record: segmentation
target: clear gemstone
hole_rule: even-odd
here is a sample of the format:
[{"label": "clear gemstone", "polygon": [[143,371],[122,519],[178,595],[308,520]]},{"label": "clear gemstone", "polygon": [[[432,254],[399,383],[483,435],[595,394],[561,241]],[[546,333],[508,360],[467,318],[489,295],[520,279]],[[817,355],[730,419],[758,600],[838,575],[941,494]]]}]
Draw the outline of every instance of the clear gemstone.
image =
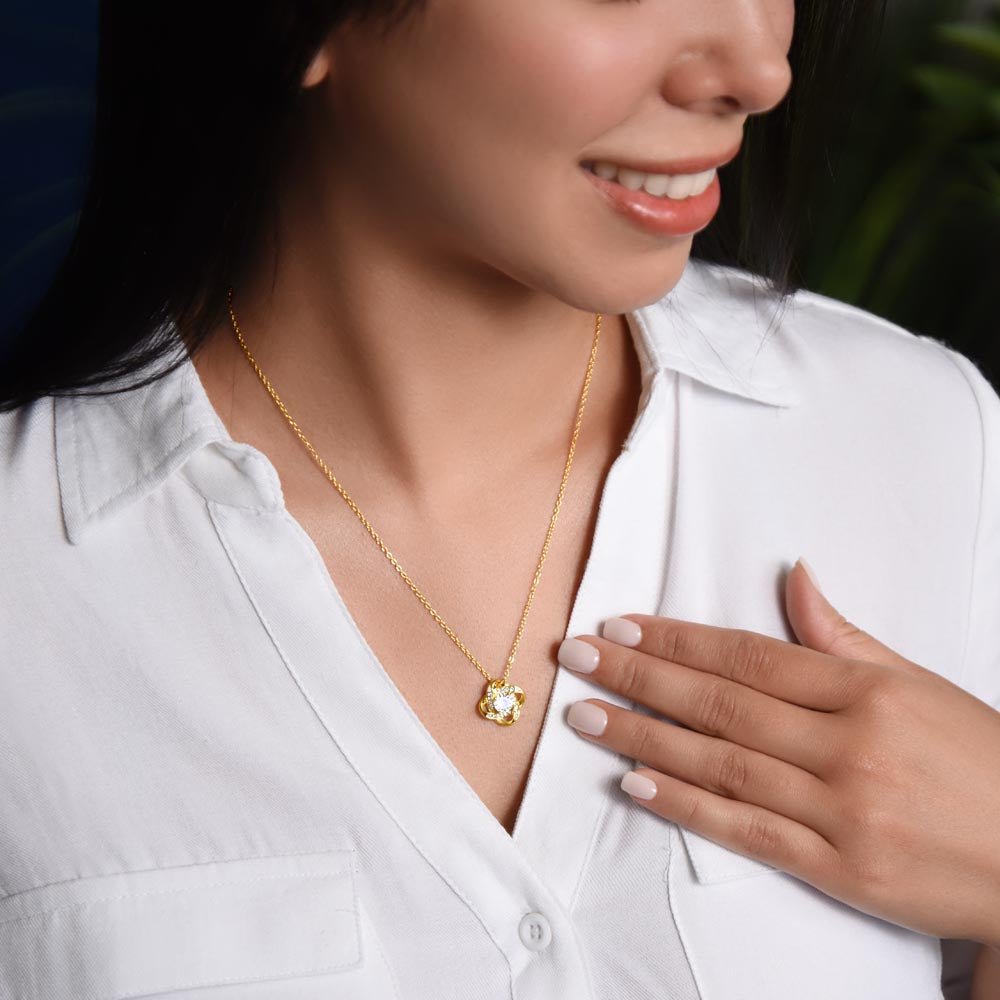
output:
[{"label": "clear gemstone", "polygon": [[503,714],[507,714],[513,707],[517,700],[509,690],[504,693],[499,695],[494,698],[494,704],[497,711]]}]

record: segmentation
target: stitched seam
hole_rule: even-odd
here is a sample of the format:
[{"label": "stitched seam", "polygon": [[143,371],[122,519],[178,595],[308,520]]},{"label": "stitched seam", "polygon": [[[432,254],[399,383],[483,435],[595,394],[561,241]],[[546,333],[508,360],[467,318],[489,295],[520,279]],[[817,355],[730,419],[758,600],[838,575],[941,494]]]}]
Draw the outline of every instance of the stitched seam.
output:
[{"label": "stitched seam", "polygon": [[81,454],[78,430],[78,416],[79,404],[69,396],[71,433],[74,454],[73,461],[76,489],[76,508],[88,520],[100,515],[103,510],[134,486],[152,480],[163,467],[178,452],[187,446],[191,440],[205,428],[213,425],[208,422],[197,423],[190,433],[161,458],[152,469],[143,471],[140,475],[132,479],[123,487],[105,499],[98,502],[96,506],[84,506],[84,493],[81,474]]},{"label": "stitched seam", "polygon": [[[345,876],[352,877],[351,871],[346,868],[338,873],[319,875],[308,873],[290,873],[207,883],[205,884],[135,893],[127,892],[109,896],[99,896],[87,900],[75,902],[1,920],[0,927],[42,918],[55,913],[88,908],[97,904],[137,899],[188,893],[223,887],[238,886],[267,881],[288,881],[292,879],[311,879],[315,881],[343,880]],[[345,908],[338,908],[333,912],[354,912]]]},{"label": "stitched seam", "polygon": [[956,357],[952,349],[930,338],[928,342],[947,356],[953,365],[961,374],[975,402],[979,418],[980,434],[980,482],[979,499],[976,523],[973,539],[973,553],[968,592],[965,634],[957,674],[960,684],[966,684],[967,657],[972,626],[972,607],[975,590],[974,585],[978,568],[981,535],[983,522],[986,476],[986,427],[982,406],[971,380]]},{"label": "stitched seam", "polygon": [[131,869],[115,872],[81,876],[40,884],[11,893],[0,895],[0,901],[5,901],[29,893],[53,888],[57,886],[76,884],[106,878],[121,876],[141,876],[145,874],[181,869],[186,870],[214,864],[226,864],[282,857],[303,857],[318,854],[324,855],[348,852],[355,854],[357,849],[350,847],[328,847],[313,850],[273,853],[262,855],[247,855],[196,862],[187,865],[169,866],[159,868]]},{"label": "stitched seam", "polygon": [[[431,751],[446,764],[446,769],[453,784],[467,798],[482,807],[482,802],[477,798],[468,784],[460,781],[454,770],[454,765],[435,741],[431,740]],[[362,648],[370,659],[375,660],[374,655],[353,619],[344,613],[337,601],[337,607],[343,620],[361,642]],[[302,544],[307,554],[318,570],[323,570],[318,575],[329,593],[329,582],[326,578],[325,568],[313,546]],[[405,711],[412,715],[414,710],[403,698],[397,687],[390,687],[390,694],[401,704]],[[286,512],[282,512],[289,524],[293,526],[298,534],[302,529]]]},{"label": "stitched seam", "polygon": [[133,487],[148,483],[153,480],[178,452],[182,451],[203,428],[211,426],[207,424],[201,424],[166,453],[151,469],[145,470],[138,476],[132,479],[122,488],[101,502],[95,507],[89,508],[87,512],[88,517],[98,516],[103,510]]},{"label": "stitched seam", "polygon": [[704,994],[699,974],[686,940],[686,931],[678,910],[675,905],[673,875],[675,863],[675,858],[680,855],[676,848],[679,844],[678,837],[680,827],[675,824],[672,829],[668,827],[668,843],[669,853],[667,867],[664,880],[666,889],[668,908],[672,916],[677,933],[699,1000],[703,1000]]},{"label": "stitched seam", "polygon": [[73,445],[73,461],[76,490],[74,518],[75,523],[74,527],[79,528],[81,520],[80,514],[86,515],[83,505],[83,496],[79,440],[77,424],[78,414],[78,402],[70,396],[69,400],[71,436]]},{"label": "stitched seam", "polygon": [[170,992],[231,983],[242,983],[259,982],[329,972],[334,972],[353,967],[357,964],[357,958],[352,958],[335,965],[320,967],[312,966],[294,970],[276,969],[258,976],[240,976],[210,979],[179,984],[171,982],[152,987],[143,987],[141,992],[124,994],[117,992],[103,996],[99,1000],[127,1000],[134,997],[147,997],[155,993]]},{"label": "stitched seam", "polygon": [[583,861],[579,870],[571,897],[566,911],[571,914],[575,908],[578,896],[582,886],[583,878],[589,866],[603,821],[612,801],[611,796],[606,796],[593,827],[592,832]]},{"label": "stitched seam", "polygon": [[[372,936],[376,951],[382,960],[382,964],[384,969],[387,973],[393,989],[393,996],[398,1000],[400,1000],[401,995],[399,982],[396,977],[395,971],[388,959],[379,939],[377,932],[372,934]],[[363,948],[364,935],[359,933],[359,939],[362,943]],[[362,953],[362,964],[365,964],[364,953]],[[357,916],[360,923],[360,911]]]},{"label": "stitched seam", "polygon": [[[332,740],[331,728],[317,707],[317,703],[299,675],[293,668],[291,660],[278,640],[267,618],[253,597],[252,592],[238,565],[237,560],[226,541],[217,517],[225,518],[225,508],[208,501],[208,508],[218,535],[230,561],[258,618],[290,674],[301,691],[321,724]],[[431,861],[426,851],[412,831],[372,789],[372,784],[357,762],[340,748],[341,752],[376,800],[410,841],[429,865],[463,903],[479,922],[510,968],[510,958],[478,910],[453,882]],[[319,573],[321,582],[329,594],[332,583],[314,547],[303,543],[301,536],[300,542],[312,562],[324,571]],[[286,510],[271,512],[280,515],[300,536],[305,532]],[[464,788],[455,776],[451,775],[454,784],[469,796],[474,796],[470,788]],[[373,660],[373,655],[364,641],[362,647]],[[439,746],[434,746],[439,756],[445,756]],[[401,697],[398,692],[394,692],[397,699]],[[354,631],[360,636],[355,623]]]}]

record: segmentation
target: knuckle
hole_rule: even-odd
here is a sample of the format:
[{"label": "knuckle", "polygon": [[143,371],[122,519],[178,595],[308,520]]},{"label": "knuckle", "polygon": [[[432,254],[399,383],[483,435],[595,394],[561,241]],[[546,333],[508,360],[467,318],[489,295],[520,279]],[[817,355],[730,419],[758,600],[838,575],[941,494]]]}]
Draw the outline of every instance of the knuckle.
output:
[{"label": "knuckle", "polygon": [[859,850],[851,853],[842,863],[849,879],[853,882],[855,895],[862,901],[877,901],[885,892],[893,890],[894,884],[898,884],[898,880],[887,863],[883,852],[869,850]]},{"label": "knuckle", "polygon": [[697,723],[704,732],[710,735],[722,735],[733,730],[738,723],[741,712],[736,686],[728,681],[720,679],[706,683],[696,705],[695,716]]},{"label": "knuckle", "polygon": [[747,784],[748,776],[748,770],[745,753],[736,747],[729,747],[716,752],[711,772],[712,790],[723,794],[731,798],[740,798]]},{"label": "knuckle", "polygon": [[660,658],[672,662],[683,662],[686,648],[685,631],[682,625],[678,623],[669,623],[654,631],[653,640],[653,653]]},{"label": "knuckle", "polygon": [[692,795],[684,802],[679,805],[680,818],[679,823],[687,829],[698,829],[701,825],[700,816],[701,810],[701,800],[699,795]]},{"label": "knuckle", "polygon": [[763,637],[751,631],[740,629],[736,633],[731,664],[731,676],[733,680],[751,687],[764,683],[773,672],[773,658],[768,644]]},{"label": "knuckle", "polygon": [[905,694],[894,676],[876,678],[868,684],[863,703],[868,716],[881,725],[895,725],[906,714]]},{"label": "knuckle", "polygon": [[748,811],[741,825],[741,841],[750,853],[765,858],[784,856],[784,845],[780,832],[773,823],[768,820],[763,812],[754,809]]},{"label": "knuckle", "polygon": [[625,655],[619,666],[620,692],[634,701],[642,701],[645,688],[648,682],[648,673],[639,655]]},{"label": "knuckle", "polygon": [[842,646],[853,641],[856,642],[864,638],[864,634],[855,623],[845,617],[840,616],[838,621],[834,622],[831,632],[831,639],[830,644]]},{"label": "knuckle", "polygon": [[873,683],[871,664],[857,660],[846,660],[844,670],[841,675],[841,696],[846,704],[863,703]]},{"label": "knuckle", "polygon": [[866,741],[856,746],[841,759],[841,767],[852,779],[859,779],[864,785],[873,785],[885,774],[888,764],[889,752],[883,747]]},{"label": "knuckle", "polygon": [[649,766],[654,766],[650,756],[653,750],[650,727],[647,720],[643,717],[638,717],[629,723],[629,729],[626,735],[626,745],[632,758],[638,760]]},{"label": "knuckle", "polygon": [[843,815],[851,839],[861,853],[879,851],[887,844],[891,844],[898,849],[897,853],[903,855],[916,846],[917,834],[908,810],[899,804],[906,799],[883,789],[871,790],[854,804],[845,807]]},{"label": "knuckle", "polygon": [[879,799],[873,796],[869,796],[846,811],[852,837],[860,843],[873,843],[881,840],[892,823],[890,811]]}]

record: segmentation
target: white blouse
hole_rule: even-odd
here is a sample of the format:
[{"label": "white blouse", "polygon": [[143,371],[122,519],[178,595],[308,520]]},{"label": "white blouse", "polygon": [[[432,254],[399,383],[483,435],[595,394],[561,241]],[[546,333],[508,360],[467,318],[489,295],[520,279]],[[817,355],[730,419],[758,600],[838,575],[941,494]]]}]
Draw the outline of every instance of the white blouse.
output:
[{"label": "white blouse", "polygon": [[[375,657],[337,591],[313,541],[285,508],[277,471],[262,452],[230,438],[189,360],[170,376],[118,396],[43,399],[0,417],[0,999],[9,1000],[122,1000],[135,997],[396,1000],[915,1000],[966,996],[972,948],[923,935],[852,908],[787,873],[725,848],[634,803],[618,786],[634,762],[578,735],[565,721],[569,704],[590,697],[645,710],[553,662],[557,676],[513,836],[509,836],[431,736]],[[692,261],[669,295],[626,316],[642,366],[643,391],[633,426],[605,481],[592,548],[565,635],[598,634],[604,618],[628,612],[660,614],[796,640],[783,614],[781,577],[801,553],[811,562],[829,599],[860,628],[1000,709],[1000,398],[972,362],[952,348],[816,294],[801,292],[778,313],[745,273]],[[474,701],[482,680],[461,671]]]}]

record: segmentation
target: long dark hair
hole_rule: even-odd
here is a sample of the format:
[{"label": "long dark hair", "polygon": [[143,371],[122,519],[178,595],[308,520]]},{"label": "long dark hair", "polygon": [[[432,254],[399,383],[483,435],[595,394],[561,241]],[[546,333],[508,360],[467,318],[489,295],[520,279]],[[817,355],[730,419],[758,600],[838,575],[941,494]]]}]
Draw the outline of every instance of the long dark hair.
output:
[{"label": "long dark hair", "polygon": [[[0,413],[49,395],[100,394],[99,383],[116,380],[114,391],[140,386],[173,370],[186,359],[177,329],[193,353],[225,315],[225,288],[247,274],[267,227],[276,225],[276,188],[302,75],[329,31],[349,21],[375,23],[386,35],[420,12],[427,0],[208,0],[199,4],[160,0],[104,0],[100,3],[95,122],[87,186],[74,237],[44,296],[23,324],[0,339]],[[791,60],[794,85],[779,108],[748,120],[742,154],[721,172],[727,195],[714,222],[694,239],[693,257],[747,269],[761,277],[770,291],[785,297],[799,287],[794,261],[802,222],[807,222],[811,180],[851,99],[882,26],[883,8],[879,0],[798,0]],[[166,362],[146,379],[129,379],[139,368]]]}]

